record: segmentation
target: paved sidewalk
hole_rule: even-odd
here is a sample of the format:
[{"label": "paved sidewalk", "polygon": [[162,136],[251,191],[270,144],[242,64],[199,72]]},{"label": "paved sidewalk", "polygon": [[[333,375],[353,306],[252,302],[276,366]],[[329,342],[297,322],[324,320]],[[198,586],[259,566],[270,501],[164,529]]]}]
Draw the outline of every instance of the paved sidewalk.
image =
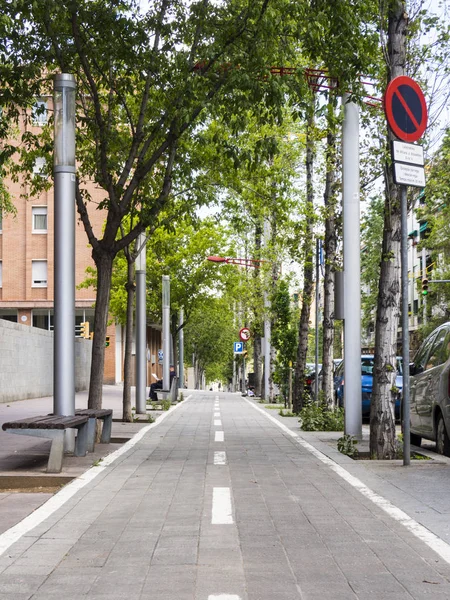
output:
[{"label": "paved sidewalk", "polygon": [[[113,409],[112,444],[96,444],[95,453],[89,453],[84,457],[74,457],[68,456],[64,458],[62,472],[58,474],[47,474],[46,469],[51,441],[34,437],[5,433],[1,428],[4,422],[50,413],[53,409],[53,397],[47,397],[0,404],[0,529],[0,534],[8,529],[24,518],[49,499],[60,486],[79,476],[104,457],[117,449],[147,424],[145,417],[140,417],[140,422],[122,423],[122,386],[110,386],[103,387],[103,407]],[[76,408],[87,408],[87,391],[76,393]],[[150,411],[155,419],[161,412]],[[134,404],[134,388],[132,388],[132,407]]]},{"label": "paved sidewalk", "polygon": [[[51,498],[52,502],[30,515],[31,526],[0,556],[0,600],[47,600],[52,598],[100,600],[319,600],[413,600],[450,598],[450,548],[448,544],[450,501],[450,461],[433,460],[406,468],[397,463],[384,464],[354,461],[336,451],[332,438],[337,435],[300,433],[296,419],[283,418],[236,394],[192,392],[192,397],[164,414],[156,425],[142,427],[133,441],[95,467]],[[45,508],[46,519],[39,517]]]}]

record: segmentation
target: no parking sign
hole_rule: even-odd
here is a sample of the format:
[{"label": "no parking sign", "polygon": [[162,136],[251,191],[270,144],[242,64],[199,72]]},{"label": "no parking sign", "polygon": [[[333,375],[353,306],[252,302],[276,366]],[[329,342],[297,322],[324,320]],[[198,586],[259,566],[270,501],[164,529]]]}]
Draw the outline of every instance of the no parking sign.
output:
[{"label": "no parking sign", "polygon": [[416,142],[423,134],[427,125],[427,109],[425,97],[419,85],[412,78],[405,76],[399,76],[390,81],[387,87],[384,98],[384,104],[386,116],[390,127],[395,135],[400,139],[406,142]]}]

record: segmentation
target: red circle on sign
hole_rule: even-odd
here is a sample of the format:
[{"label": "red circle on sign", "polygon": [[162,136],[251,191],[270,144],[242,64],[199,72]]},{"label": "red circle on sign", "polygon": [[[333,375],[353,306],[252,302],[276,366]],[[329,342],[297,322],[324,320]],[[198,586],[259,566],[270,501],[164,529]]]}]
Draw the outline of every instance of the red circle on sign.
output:
[{"label": "red circle on sign", "polygon": [[246,327],[245,327],[240,330],[239,335],[240,339],[245,342],[249,340],[251,336],[251,334],[250,330]]},{"label": "red circle on sign", "polygon": [[405,76],[399,76],[392,80],[387,87],[384,98],[384,104],[386,116],[390,127],[395,135],[400,139],[407,142],[416,142],[423,134],[427,125],[427,109],[425,97],[419,85],[412,78]]}]

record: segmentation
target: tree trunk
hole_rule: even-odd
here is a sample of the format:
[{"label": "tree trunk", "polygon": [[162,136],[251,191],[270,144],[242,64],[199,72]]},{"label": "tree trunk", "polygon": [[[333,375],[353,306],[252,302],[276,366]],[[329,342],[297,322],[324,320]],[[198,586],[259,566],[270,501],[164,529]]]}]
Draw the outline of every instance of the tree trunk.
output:
[{"label": "tree trunk", "polygon": [[[379,459],[391,459],[396,457],[395,406],[395,391],[397,340],[397,333],[399,320],[401,289],[400,283],[401,233],[401,208],[399,191],[393,180],[393,170],[391,165],[386,165],[385,170],[386,199],[385,203],[383,240],[379,289],[378,294],[375,339],[375,353],[370,425],[370,452],[372,457]],[[389,15],[388,40],[389,80],[405,73],[407,20],[404,3],[397,0],[393,5]],[[395,138],[389,131],[388,142]]]},{"label": "tree trunk", "polygon": [[[262,389],[262,379],[263,375],[261,350],[262,352],[262,337],[261,333],[262,329],[261,319],[255,319],[253,326],[253,351],[254,373],[255,388],[254,391],[256,397],[261,397]],[[255,267],[253,274],[253,281],[256,303],[262,303],[261,282],[261,270]],[[260,260],[261,256],[262,230],[261,224],[257,222],[255,229],[255,258]],[[259,307],[254,307],[253,314],[256,315],[261,314]]]},{"label": "tree trunk", "polygon": [[[273,298],[276,292],[281,264],[275,259],[274,255],[277,244],[278,229],[277,224],[276,213],[274,213],[271,218],[270,229],[272,256],[272,261],[270,285],[269,297]],[[274,382],[273,380],[274,368],[276,357],[276,350],[271,342],[270,345],[269,375],[268,379],[269,385],[269,394],[270,402],[275,402]],[[275,322],[272,309],[268,317],[270,320],[270,332],[273,331]],[[270,308],[272,301],[270,300]]]},{"label": "tree trunk", "polygon": [[262,378],[263,374],[261,357],[262,343],[262,339],[260,333],[255,333],[253,342],[254,354],[254,375],[255,387],[254,392],[256,397],[261,397],[262,389]]},{"label": "tree trunk", "polygon": [[127,282],[126,286],[127,294],[126,322],[124,368],[123,408],[123,415],[122,420],[125,422],[132,422],[133,418],[131,408],[131,381],[132,371],[131,367],[132,361],[133,323],[133,312],[136,286],[134,280],[134,264],[127,254]]},{"label": "tree trunk", "polygon": [[335,403],[333,380],[334,365],[333,360],[334,330],[334,277],[336,257],[337,234],[336,229],[336,147],[335,120],[335,96],[330,93],[328,107],[329,115],[327,127],[328,127],[326,156],[326,179],[324,195],[324,202],[326,215],[325,220],[325,238],[324,242],[325,260],[324,285],[323,332],[322,379],[322,390],[324,400],[329,407],[334,407]]},{"label": "tree trunk", "polygon": [[170,317],[171,321],[171,326],[172,348],[172,357],[170,363],[172,365],[175,367],[176,372],[178,372],[177,366],[178,364],[178,346],[177,342],[178,328],[178,312],[173,312]]},{"label": "tree trunk", "polygon": [[97,270],[97,287],[94,322],[94,331],[91,366],[88,406],[89,409],[100,409],[102,405],[102,393],[104,372],[105,352],[104,354],[105,346],[110,294],[113,259],[113,255],[104,250],[99,246],[92,252]]},{"label": "tree trunk", "polygon": [[306,214],[303,248],[304,261],[303,280],[303,292],[301,313],[299,323],[299,336],[295,372],[293,404],[293,412],[298,413],[302,408],[304,404],[305,371],[308,346],[308,337],[313,284],[313,224],[314,220],[313,187],[314,143],[314,121],[315,101],[311,99],[307,117],[306,164],[307,216]]}]

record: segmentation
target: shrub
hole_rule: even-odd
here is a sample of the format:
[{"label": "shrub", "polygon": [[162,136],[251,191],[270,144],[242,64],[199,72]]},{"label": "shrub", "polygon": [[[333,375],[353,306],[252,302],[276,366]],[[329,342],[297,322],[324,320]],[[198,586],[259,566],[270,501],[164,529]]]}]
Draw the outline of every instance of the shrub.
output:
[{"label": "shrub", "polygon": [[304,431],[342,431],[344,428],[344,410],[341,408],[331,409],[324,403],[317,403],[310,401],[305,404],[299,414],[301,427]]},{"label": "shrub", "polygon": [[352,458],[356,458],[358,455],[358,450],[356,447],[358,440],[354,437],[348,434],[346,434],[337,440],[337,447],[338,451]]}]

